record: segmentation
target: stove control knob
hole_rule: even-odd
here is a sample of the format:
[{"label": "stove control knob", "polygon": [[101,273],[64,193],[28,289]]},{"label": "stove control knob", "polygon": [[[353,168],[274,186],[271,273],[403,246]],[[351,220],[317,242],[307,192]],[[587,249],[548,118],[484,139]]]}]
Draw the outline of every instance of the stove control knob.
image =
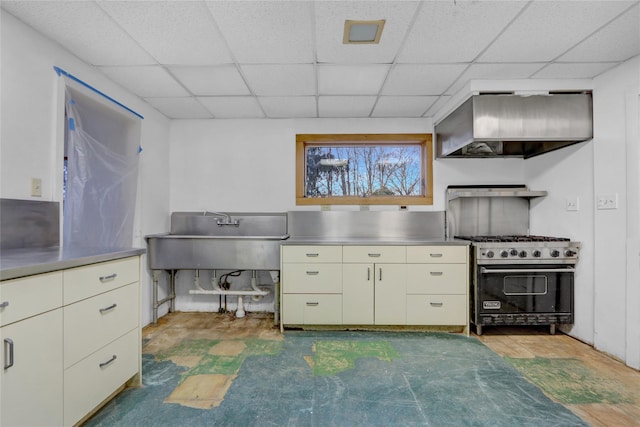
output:
[{"label": "stove control knob", "polygon": [[524,258],[527,257],[527,252],[523,250],[518,253],[518,255],[520,258]]},{"label": "stove control knob", "polygon": [[551,257],[557,258],[560,254],[560,252],[559,251],[554,249],[550,253]]},{"label": "stove control knob", "polygon": [[571,257],[576,255],[577,254],[576,251],[570,249],[566,249],[564,252],[564,255],[568,257]]},{"label": "stove control knob", "polygon": [[518,251],[515,249],[510,249],[509,254],[512,256],[516,256],[518,255]]},{"label": "stove control knob", "polygon": [[532,256],[535,257],[540,257],[541,255],[541,251],[539,250],[535,250],[532,252]]},{"label": "stove control knob", "polygon": [[494,252],[490,250],[490,252],[489,250],[486,254],[486,256],[489,258],[493,258],[494,256]]},{"label": "stove control knob", "polygon": [[507,250],[503,250],[500,252],[500,256],[503,258],[507,258],[509,254]]}]

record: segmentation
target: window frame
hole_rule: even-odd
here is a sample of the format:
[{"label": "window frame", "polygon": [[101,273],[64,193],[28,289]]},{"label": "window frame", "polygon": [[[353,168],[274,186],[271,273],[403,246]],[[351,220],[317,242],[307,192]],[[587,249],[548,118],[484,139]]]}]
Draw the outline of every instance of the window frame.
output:
[{"label": "window frame", "polygon": [[[433,205],[433,151],[432,134],[296,134],[296,205],[402,205]],[[365,145],[398,145],[419,143],[422,149],[422,168],[421,172],[426,194],[418,196],[371,196],[367,197],[351,196],[305,197],[306,157],[306,147],[311,146],[341,146],[355,143]]]}]

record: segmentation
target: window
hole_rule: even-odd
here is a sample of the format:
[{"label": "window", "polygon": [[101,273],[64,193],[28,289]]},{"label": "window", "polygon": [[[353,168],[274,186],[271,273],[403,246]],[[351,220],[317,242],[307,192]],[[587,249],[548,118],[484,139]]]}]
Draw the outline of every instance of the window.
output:
[{"label": "window", "polygon": [[432,138],[430,134],[336,134],[316,135],[296,135],[296,205],[318,205],[341,204],[365,205],[384,204],[403,205],[432,204]]}]

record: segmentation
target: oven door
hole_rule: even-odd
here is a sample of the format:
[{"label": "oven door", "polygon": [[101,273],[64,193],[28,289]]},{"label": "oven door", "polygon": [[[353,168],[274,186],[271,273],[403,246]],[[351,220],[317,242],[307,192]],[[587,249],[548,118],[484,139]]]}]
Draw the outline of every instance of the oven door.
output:
[{"label": "oven door", "polygon": [[476,295],[476,311],[481,316],[501,314],[563,314],[572,317],[573,307],[574,268],[569,266],[547,265],[526,265],[478,266],[478,273]]}]

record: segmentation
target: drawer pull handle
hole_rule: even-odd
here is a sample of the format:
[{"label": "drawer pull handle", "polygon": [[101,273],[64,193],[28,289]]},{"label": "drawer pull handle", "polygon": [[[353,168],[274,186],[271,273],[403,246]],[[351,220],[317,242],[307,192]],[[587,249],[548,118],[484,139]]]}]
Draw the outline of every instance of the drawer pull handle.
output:
[{"label": "drawer pull handle", "polygon": [[306,271],[306,274],[309,275],[318,275],[319,273],[319,271]]},{"label": "drawer pull handle", "polygon": [[367,281],[370,281],[371,272],[371,268],[369,266],[367,269]]},{"label": "drawer pull handle", "polygon": [[5,301],[1,303],[0,304],[0,309],[9,306],[9,301]]},{"label": "drawer pull handle", "polygon": [[368,253],[368,256],[371,257],[379,257],[382,255],[379,253]]},{"label": "drawer pull handle", "polygon": [[430,253],[430,257],[437,258],[439,258],[443,256],[443,254],[441,253]]},{"label": "drawer pull handle", "polygon": [[106,367],[107,366],[113,362],[117,359],[117,356],[115,355],[113,355],[110,359],[105,362],[99,363],[99,367],[102,368]]},{"label": "drawer pull handle", "polygon": [[382,281],[382,268],[379,268],[379,281]]},{"label": "drawer pull handle", "polygon": [[317,257],[320,255],[317,253],[306,253],[306,256],[309,257]]},{"label": "drawer pull handle", "polygon": [[6,360],[4,367],[5,370],[11,368],[14,364],[14,341],[8,338],[4,338],[5,356],[5,362]]},{"label": "drawer pull handle", "polygon": [[105,312],[113,309],[117,307],[117,304],[115,303],[107,307],[99,309],[100,313],[104,313]]},{"label": "drawer pull handle", "polygon": [[430,305],[433,307],[442,307],[443,305],[443,303],[441,302],[430,302]]},{"label": "drawer pull handle", "polygon": [[443,272],[438,272],[434,271],[429,273],[431,274],[429,275],[434,276],[442,276],[443,274]]},{"label": "drawer pull handle", "polygon": [[318,306],[319,304],[319,302],[306,302],[306,305],[309,306]]},{"label": "drawer pull handle", "polygon": [[115,279],[118,276],[116,275],[118,274],[114,273],[113,274],[105,276],[98,277],[101,282],[103,282]]}]

